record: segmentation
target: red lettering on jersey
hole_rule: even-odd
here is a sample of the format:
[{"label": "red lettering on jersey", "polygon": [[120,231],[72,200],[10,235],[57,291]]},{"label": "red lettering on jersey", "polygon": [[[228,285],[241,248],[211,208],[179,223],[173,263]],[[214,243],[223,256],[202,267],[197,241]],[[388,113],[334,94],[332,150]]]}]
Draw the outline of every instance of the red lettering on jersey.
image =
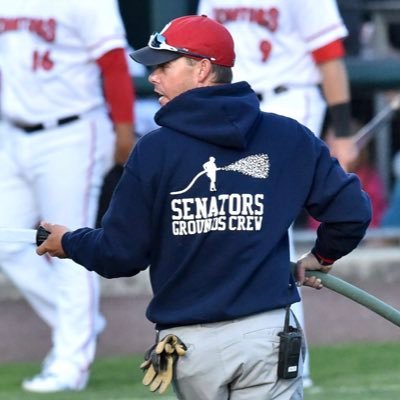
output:
[{"label": "red lettering on jersey", "polygon": [[264,26],[266,26],[266,21],[264,17],[265,11],[262,9],[251,9],[250,14],[250,21],[258,24]]},{"label": "red lettering on jersey", "polygon": [[278,24],[279,10],[276,8],[265,9],[259,8],[252,8],[241,7],[237,8],[213,8],[213,17],[219,22],[223,24],[228,22],[239,21],[247,21],[255,23],[261,26],[266,28],[272,32],[276,31]]},{"label": "red lettering on jersey", "polygon": [[238,20],[239,10],[240,9],[214,9],[214,16],[217,21],[223,24],[230,21],[234,21]]},{"label": "red lettering on jersey", "polygon": [[0,33],[10,30],[17,30],[18,28],[18,20],[16,19],[0,18]]},{"label": "red lettering on jersey", "polygon": [[263,14],[264,19],[263,21],[259,21],[258,23],[263,26],[264,26],[272,32],[276,31],[277,27],[278,29],[278,24],[279,10],[275,8],[271,8],[271,9],[265,11],[264,16]]},{"label": "red lettering on jersey", "polygon": [[27,30],[28,31],[36,34],[47,42],[52,42],[55,40],[56,32],[56,26],[57,24],[55,18],[44,19],[40,19],[21,17],[16,18],[0,18],[0,33],[11,31]]},{"label": "red lettering on jersey", "polygon": [[51,18],[47,20],[33,19],[32,18],[29,22],[29,31],[34,32],[44,39],[45,41],[50,42],[54,41],[55,37],[55,33],[56,23],[55,19]]}]

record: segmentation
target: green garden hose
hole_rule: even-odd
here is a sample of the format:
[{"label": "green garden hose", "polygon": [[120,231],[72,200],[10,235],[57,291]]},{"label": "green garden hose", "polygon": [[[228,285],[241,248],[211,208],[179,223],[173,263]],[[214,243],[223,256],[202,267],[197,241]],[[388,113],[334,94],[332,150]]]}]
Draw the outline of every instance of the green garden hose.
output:
[{"label": "green garden hose", "polygon": [[[321,272],[322,271],[306,271],[306,276],[314,276],[320,279],[323,286],[356,302],[362,305],[386,319],[400,328],[400,312],[386,303],[363,290],[333,275]],[[295,267],[295,263],[292,263],[293,271]]]}]

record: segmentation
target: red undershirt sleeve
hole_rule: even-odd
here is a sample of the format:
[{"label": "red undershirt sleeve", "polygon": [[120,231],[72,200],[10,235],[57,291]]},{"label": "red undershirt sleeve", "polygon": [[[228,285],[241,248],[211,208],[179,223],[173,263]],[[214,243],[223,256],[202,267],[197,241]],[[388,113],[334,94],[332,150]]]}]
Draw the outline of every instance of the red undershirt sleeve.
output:
[{"label": "red undershirt sleeve", "polygon": [[314,61],[318,64],[334,59],[344,57],[345,53],[343,42],[341,39],[339,39],[313,51],[312,54]]},{"label": "red undershirt sleeve", "polygon": [[110,116],[114,124],[115,123],[133,123],[134,119],[134,109],[135,92],[131,76],[130,76],[124,49],[120,48],[116,49],[113,49],[102,56],[96,61],[102,72],[104,96],[109,107]]}]

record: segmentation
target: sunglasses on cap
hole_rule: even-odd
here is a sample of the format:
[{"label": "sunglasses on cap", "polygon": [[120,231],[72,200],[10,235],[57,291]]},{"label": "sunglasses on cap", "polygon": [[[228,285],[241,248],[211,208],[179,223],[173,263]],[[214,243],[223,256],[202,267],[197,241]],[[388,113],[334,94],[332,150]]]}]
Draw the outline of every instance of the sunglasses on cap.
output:
[{"label": "sunglasses on cap", "polygon": [[160,50],[165,50],[174,52],[193,57],[199,58],[203,58],[207,59],[211,61],[217,60],[213,57],[203,55],[191,52],[184,48],[176,47],[168,44],[166,40],[165,36],[155,31],[150,37],[148,45],[151,49]]}]

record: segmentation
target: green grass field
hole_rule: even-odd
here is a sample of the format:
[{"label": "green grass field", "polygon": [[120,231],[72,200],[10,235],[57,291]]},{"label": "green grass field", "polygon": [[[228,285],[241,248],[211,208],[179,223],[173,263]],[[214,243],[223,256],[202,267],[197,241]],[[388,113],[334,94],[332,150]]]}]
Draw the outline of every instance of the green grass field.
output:
[{"label": "green grass field", "polygon": [[[315,385],[312,389],[306,391],[305,400],[400,400],[400,343],[374,343],[311,347],[312,373]],[[49,400],[140,400],[151,399],[170,400],[174,399],[172,391],[162,396],[150,393],[141,383],[142,373],[138,367],[143,357],[128,356],[119,358],[105,359],[97,359],[93,367],[90,384],[85,391],[78,393],[71,393],[36,395],[25,393],[19,388],[22,379],[37,372],[38,364],[6,364],[0,365],[0,400],[34,400],[38,399]]]}]

